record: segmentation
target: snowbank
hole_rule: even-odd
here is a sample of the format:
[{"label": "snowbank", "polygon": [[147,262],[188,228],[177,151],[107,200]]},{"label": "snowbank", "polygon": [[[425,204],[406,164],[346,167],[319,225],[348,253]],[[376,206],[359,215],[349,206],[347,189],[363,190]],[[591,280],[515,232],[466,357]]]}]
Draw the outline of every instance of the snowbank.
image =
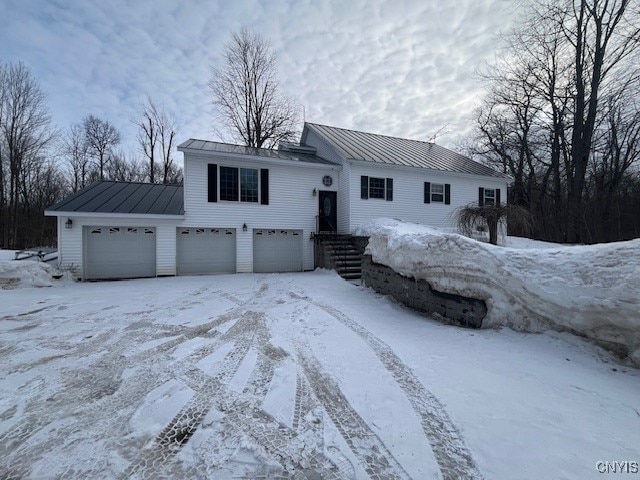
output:
[{"label": "snowbank", "polygon": [[[0,261],[0,288],[45,287],[51,286],[61,281],[70,281],[71,278],[69,274],[64,274],[47,263],[36,261],[23,260],[21,261]],[[55,278],[60,276],[60,279]]]},{"label": "snowbank", "polygon": [[7,261],[12,260],[15,258],[15,254],[16,250],[10,250],[0,249],[0,261]]},{"label": "snowbank", "polygon": [[421,225],[405,223],[391,219],[376,219],[359,228],[354,234],[371,236],[366,252],[371,255],[374,262],[389,266],[402,275],[426,280],[437,290],[482,299],[487,303],[488,312],[482,326],[506,325],[517,330],[537,332],[550,328],[561,331],[569,331],[595,340],[603,346],[629,356],[635,364],[640,365],[640,253],[640,240],[585,246],[522,249],[495,246]]}]

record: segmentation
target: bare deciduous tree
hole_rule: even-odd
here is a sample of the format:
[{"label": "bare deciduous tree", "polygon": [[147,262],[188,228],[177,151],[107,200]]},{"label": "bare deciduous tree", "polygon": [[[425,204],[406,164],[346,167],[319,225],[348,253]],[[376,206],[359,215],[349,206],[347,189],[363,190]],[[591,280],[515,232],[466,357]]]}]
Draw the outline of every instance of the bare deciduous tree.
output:
[{"label": "bare deciduous tree", "polygon": [[298,114],[295,103],[280,93],[276,72],[276,57],[271,48],[269,42],[260,35],[251,33],[243,27],[240,32],[234,33],[230,42],[225,45],[222,66],[212,68],[212,77],[210,84],[217,120],[231,131],[237,140],[248,146],[254,147],[275,148],[281,140],[292,139],[295,135]]},{"label": "bare deciduous tree", "polygon": [[147,97],[145,102],[142,107],[141,118],[135,123],[138,127],[138,142],[144,155],[148,160],[149,181],[155,184],[155,160],[156,146],[158,139],[158,132],[156,126],[157,109],[150,97]]},{"label": "bare deciduous tree", "polygon": [[120,134],[116,128],[109,122],[96,117],[91,114],[83,119],[83,125],[88,151],[96,158],[100,181],[104,179],[105,165],[105,161],[107,161],[110,150],[120,143],[121,139]]},{"label": "bare deciduous tree", "polygon": [[66,159],[69,169],[71,190],[74,192],[87,186],[90,173],[90,161],[88,151],[88,147],[83,126],[79,124],[73,124],[65,133],[62,139],[62,156]]},{"label": "bare deciduous tree", "polygon": [[181,169],[177,168],[173,162],[173,149],[177,132],[176,122],[173,117],[167,114],[165,110],[157,111],[156,112],[156,123],[159,134],[163,173],[163,184],[178,183],[179,178],[181,182]]},{"label": "bare deciduous tree", "polygon": [[123,150],[119,149],[120,150],[113,151],[111,160],[106,167],[106,175],[110,180],[126,182],[144,182],[148,175],[148,165],[143,161],[133,159],[129,159]]},{"label": "bare deciduous tree", "polygon": [[139,128],[138,141],[142,149],[143,153],[148,160],[149,176],[149,180],[152,184],[156,182],[156,159],[158,155],[162,163],[162,183],[166,184],[172,181],[176,170],[173,164],[172,150],[174,146],[177,129],[173,117],[167,113],[163,108],[158,107],[148,95],[142,109],[141,119],[135,123]]},{"label": "bare deciduous tree", "polygon": [[7,219],[5,187],[5,173],[6,169],[5,165],[6,161],[6,149],[3,132],[2,124],[4,117],[3,113],[4,111],[6,92],[6,68],[4,64],[0,63],[0,247],[6,245],[5,240],[5,233],[7,230]]},{"label": "bare deciduous tree", "polygon": [[[611,238],[601,229],[593,226],[594,217],[604,218],[607,213],[597,214],[594,210],[612,211],[598,192],[597,171],[602,178],[602,167],[611,174],[610,167],[618,168],[618,177],[627,175],[629,165],[638,160],[638,152],[632,147],[633,129],[629,123],[635,108],[627,92],[637,91],[640,74],[640,11],[628,0],[536,0],[525,19],[507,38],[507,45],[493,69],[486,76],[491,87],[478,117],[479,133],[474,153],[485,156],[514,177],[514,183],[509,196],[510,201],[530,208],[536,219],[536,232],[540,238],[568,242],[595,241]],[[630,154],[623,160],[610,148],[617,140]],[[610,185],[623,185],[619,179]],[[616,155],[620,162],[611,164]],[[609,190],[610,197],[617,193]]]},{"label": "bare deciduous tree", "polygon": [[26,186],[23,182],[28,171],[27,164],[36,160],[42,161],[41,154],[53,139],[56,133],[52,128],[49,114],[45,104],[45,96],[36,80],[22,63],[6,65],[0,77],[0,89],[2,100],[0,123],[0,142],[3,146],[2,158],[8,166],[9,180],[8,204],[3,205],[3,217],[6,213],[2,243],[10,247],[17,245],[19,224],[18,220],[19,210]]}]

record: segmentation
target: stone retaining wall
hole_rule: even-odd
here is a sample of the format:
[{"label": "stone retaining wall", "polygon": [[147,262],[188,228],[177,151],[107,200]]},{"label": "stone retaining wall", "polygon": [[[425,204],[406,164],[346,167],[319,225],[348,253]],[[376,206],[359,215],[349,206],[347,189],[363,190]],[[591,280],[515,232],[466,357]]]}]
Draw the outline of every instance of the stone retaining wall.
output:
[{"label": "stone retaining wall", "polygon": [[465,327],[480,328],[487,311],[486,305],[484,301],[437,291],[432,289],[427,281],[402,276],[390,268],[373,262],[370,255],[364,255],[362,263],[362,277],[363,283],[372,288],[377,292],[386,295],[391,295],[394,299],[411,308],[429,314],[437,314],[445,318],[452,323]]}]

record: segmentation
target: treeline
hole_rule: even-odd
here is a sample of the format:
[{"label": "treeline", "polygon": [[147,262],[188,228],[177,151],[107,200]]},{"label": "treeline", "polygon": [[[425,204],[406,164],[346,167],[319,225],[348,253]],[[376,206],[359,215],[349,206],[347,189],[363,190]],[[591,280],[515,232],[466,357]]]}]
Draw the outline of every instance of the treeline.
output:
[{"label": "treeline", "polygon": [[142,106],[140,116],[132,120],[138,127],[137,141],[142,156],[127,155],[120,147],[122,135],[110,121],[91,115],[86,116],[79,122],[62,131],[53,124],[46,103],[46,97],[39,84],[27,67],[20,63],[0,63],[0,248],[18,249],[37,246],[56,245],[56,219],[44,216],[44,210],[66,196],[98,180],[136,181],[173,184],[182,183],[182,169],[175,164],[173,156],[177,131],[174,119],[148,97]]},{"label": "treeline", "polygon": [[497,64],[484,74],[489,89],[477,117],[477,133],[471,153],[490,162],[514,178],[509,192],[509,201],[527,208],[534,216],[534,238],[554,241],[593,243],[628,239],[640,236],[640,53],[640,11],[635,3],[625,0],[542,0],[534,2],[523,22],[507,36]]}]

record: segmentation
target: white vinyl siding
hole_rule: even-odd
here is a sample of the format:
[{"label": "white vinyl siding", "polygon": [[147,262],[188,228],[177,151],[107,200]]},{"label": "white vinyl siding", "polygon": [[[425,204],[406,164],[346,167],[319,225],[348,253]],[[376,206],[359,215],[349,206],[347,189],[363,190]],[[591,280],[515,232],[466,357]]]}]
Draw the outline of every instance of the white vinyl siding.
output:
[{"label": "white vinyl siding", "polygon": [[[501,188],[504,199],[506,194],[506,180],[502,179],[493,180],[487,177],[457,175],[415,168],[387,166],[371,166],[353,162],[349,175],[358,182],[351,181],[350,190],[350,225],[352,230],[358,226],[374,218],[389,217],[446,229],[455,229],[455,213],[457,208],[472,203],[477,204],[479,187]],[[392,202],[383,202],[361,199],[360,176],[393,178],[394,184],[394,197]],[[431,182],[431,187],[435,184],[451,184],[451,205],[441,202],[424,204],[424,182]]]},{"label": "white vinyl siding", "polygon": [[[227,156],[200,156],[185,154],[185,220],[179,225],[185,227],[213,227],[222,225],[228,228],[235,228],[237,235],[237,248],[236,252],[237,272],[253,272],[253,229],[264,229],[298,230],[302,232],[303,258],[303,270],[310,270],[314,269],[313,244],[310,233],[315,232],[319,197],[313,195],[314,188],[318,190],[339,191],[338,171],[334,168],[299,166],[289,166],[237,160]],[[221,202],[211,203],[207,201],[207,167],[209,163],[228,166],[236,165],[240,168],[269,169],[269,205],[246,202]],[[329,174],[334,180],[332,187],[325,187],[322,183],[322,177]],[[243,231],[243,224],[247,224],[247,231]],[[339,201],[337,207],[339,213],[341,208]]]},{"label": "white vinyl siding", "polygon": [[351,167],[348,163],[342,167],[344,168],[340,173],[340,188],[337,195],[337,211],[338,233],[341,234],[348,234],[352,231],[350,227],[351,223],[350,208],[351,210],[350,185],[357,182],[352,182],[350,178],[351,172]]}]

